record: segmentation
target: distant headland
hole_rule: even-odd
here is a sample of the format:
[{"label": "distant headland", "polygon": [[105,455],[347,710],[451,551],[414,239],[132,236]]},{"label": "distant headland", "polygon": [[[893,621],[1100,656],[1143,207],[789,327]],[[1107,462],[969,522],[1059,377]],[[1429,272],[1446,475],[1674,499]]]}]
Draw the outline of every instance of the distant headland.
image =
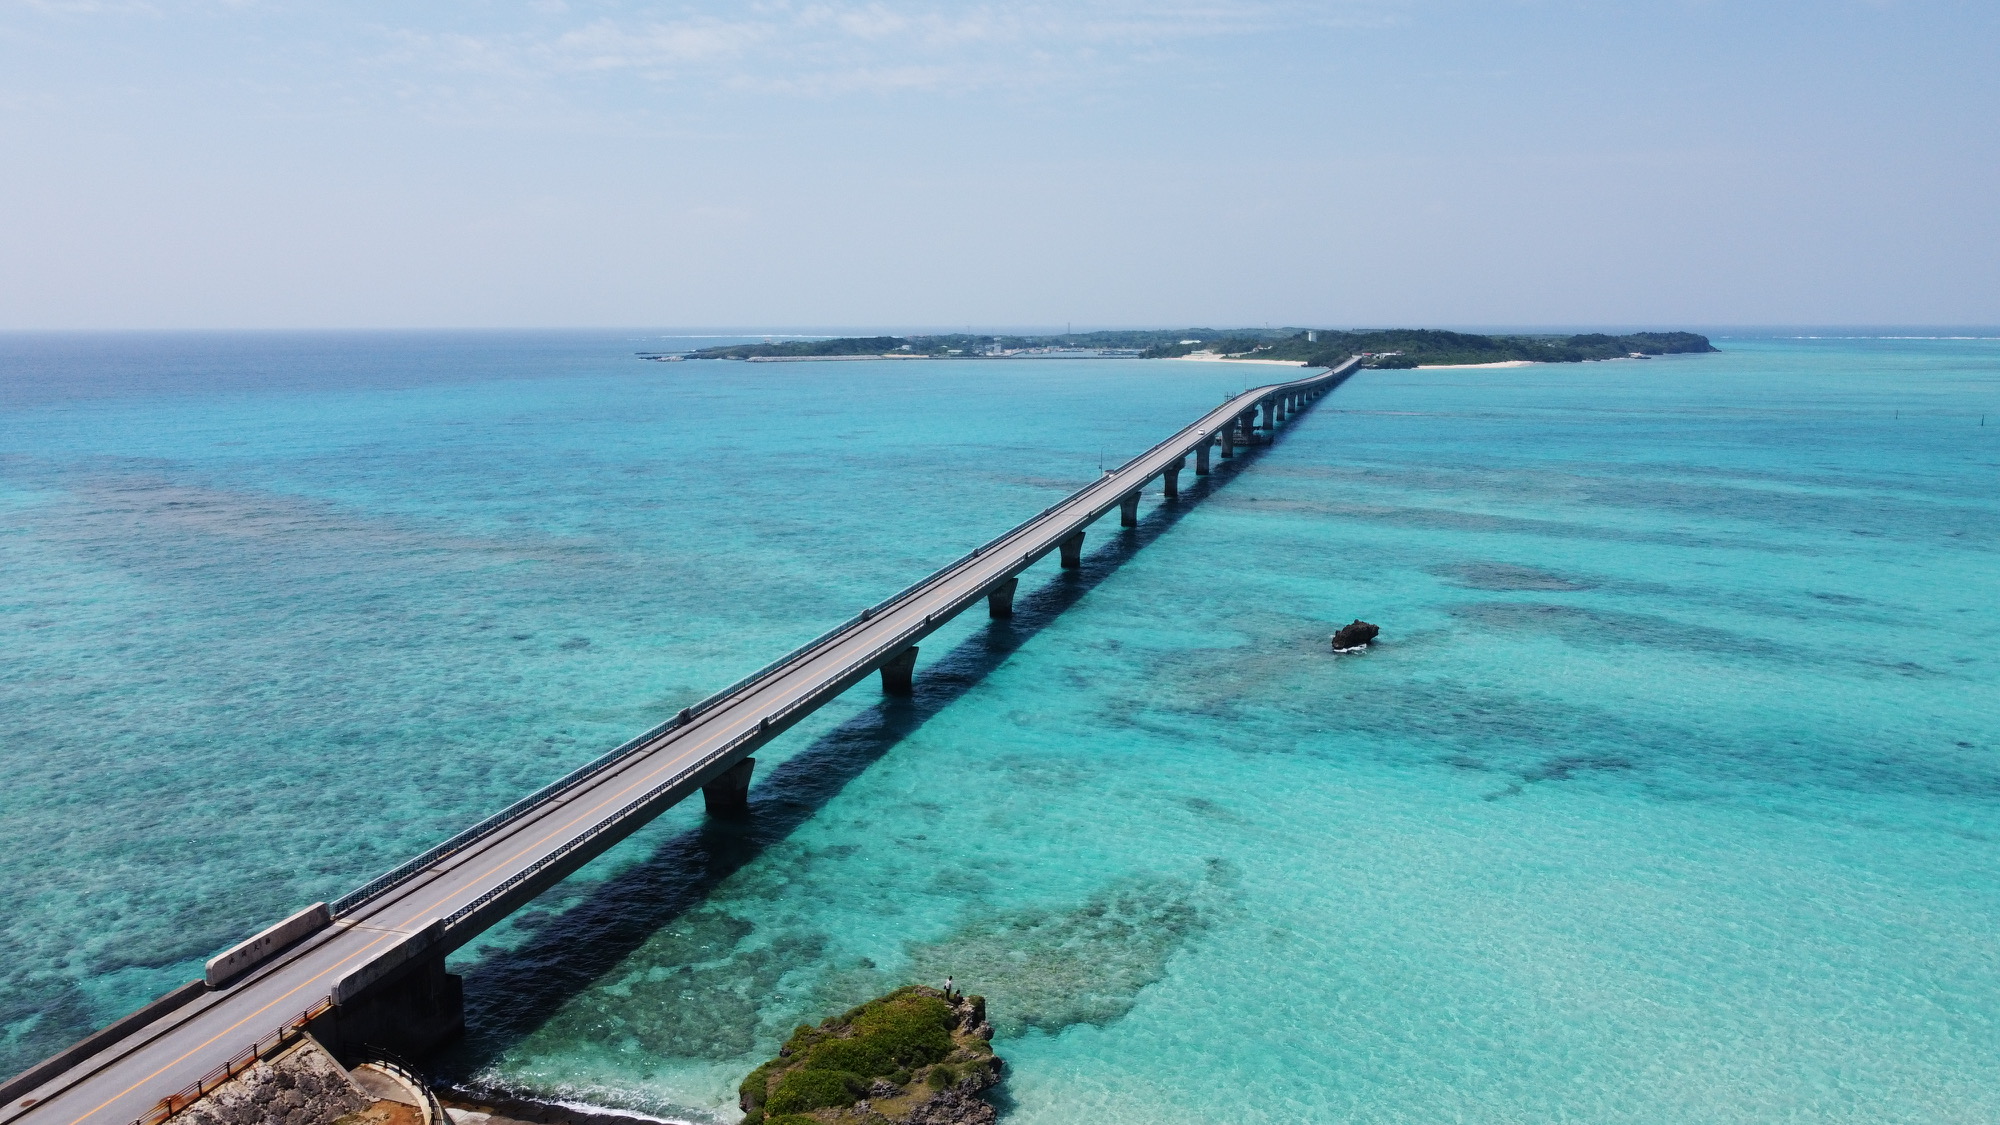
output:
[{"label": "distant headland", "polygon": [[1180,330],[1120,330],[1050,335],[996,335],[962,334],[850,337],[712,347],[686,353],[642,353],[652,359],[726,359],[764,361],[957,358],[1076,357],[1196,358],[1327,366],[1358,353],[1370,367],[1393,368],[1546,362],[1563,363],[1716,351],[1706,336],[1687,332],[1484,335],[1428,329],[1345,330],[1192,328]]}]

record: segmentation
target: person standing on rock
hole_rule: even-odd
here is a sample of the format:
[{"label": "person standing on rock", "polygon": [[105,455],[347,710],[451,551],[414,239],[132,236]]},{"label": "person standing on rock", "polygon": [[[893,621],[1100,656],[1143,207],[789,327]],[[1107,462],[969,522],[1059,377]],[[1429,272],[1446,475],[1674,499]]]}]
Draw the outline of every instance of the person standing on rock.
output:
[{"label": "person standing on rock", "polygon": [[954,978],[948,975],[944,984],[943,990],[947,1001],[952,999],[954,983]]}]

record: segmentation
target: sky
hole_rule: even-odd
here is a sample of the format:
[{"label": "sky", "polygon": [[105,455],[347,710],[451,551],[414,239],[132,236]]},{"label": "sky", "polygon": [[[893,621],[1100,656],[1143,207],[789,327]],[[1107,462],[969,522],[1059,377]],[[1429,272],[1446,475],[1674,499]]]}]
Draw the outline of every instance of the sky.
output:
[{"label": "sky", "polygon": [[0,329],[676,326],[910,328],[1187,325],[1460,326],[1996,325],[2000,313],[2000,3],[1911,0],[1367,0],[945,4],[914,0],[706,3],[227,0],[0,0]]}]

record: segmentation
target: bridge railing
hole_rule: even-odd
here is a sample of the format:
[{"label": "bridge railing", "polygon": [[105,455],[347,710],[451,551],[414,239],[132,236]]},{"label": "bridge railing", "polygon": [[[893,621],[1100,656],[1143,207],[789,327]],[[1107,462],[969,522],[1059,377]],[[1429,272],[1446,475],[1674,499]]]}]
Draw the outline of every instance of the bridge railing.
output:
[{"label": "bridge railing", "polygon": [[[944,576],[986,552],[984,546],[855,615],[644,732],[420,854],[379,875],[330,904],[331,915],[339,918],[393,888],[412,876],[528,814],[666,734],[725,703],[747,687],[807,657],[827,643],[923,590]],[[1065,499],[1019,524],[986,546],[997,545],[1043,518],[1069,500]]]},{"label": "bridge railing", "polygon": [[269,1059],[302,1037],[311,1021],[332,1007],[329,1000],[322,1000],[313,1007],[301,1012],[276,1030],[253,1041],[250,1045],[187,1086],[163,1098],[135,1121],[131,1125],[160,1125],[264,1059]]},{"label": "bridge railing", "polygon": [[[920,579],[642,733],[418,855],[386,871],[330,904],[331,915],[341,917],[401,884],[406,879],[525,816],[663,736],[726,703],[753,684],[804,659],[830,641],[942,581],[1100,485],[1100,478]],[[1207,419],[1205,415],[1122,464],[1113,475],[1194,434]],[[1340,370],[1336,368],[1321,374],[1260,389],[1268,391],[1323,382]],[[507,888],[497,888],[453,916],[463,917]]]},{"label": "bridge railing", "polygon": [[[1122,464],[1114,473],[1123,471],[1166,448],[1183,442],[1191,435],[1197,433],[1209,416],[1205,414],[1202,418],[1188,425]],[[1352,373],[1353,367],[1344,373],[1340,373],[1340,367],[1336,366],[1319,375],[1277,384],[1272,384],[1258,390],[1265,393],[1259,397],[1268,397],[1268,394],[1285,388],[1302,386],[1322,382],[1339,375],[1339,380],[1343,380]],[[1066,503],[1095,485],[1094,483],[1061,503]],[[1234,396],[1240,398],[1250,394],[1246,391],[1244,395]],[[1357,362],[1349,360],[1350,365]]]},{"label": "bridge railing", "polygon": [[[532,880],[572,852],[619,825],[667,791],[682,785],[736,752],[743,743],[756,738],[761,728],[746,732],[638,796],[611,815],[602,818],[454,912],[444,920],[447,929],[458,924]],[[1032,517],[816,639],[708,698],[703,704],[715,704],[734,695],[748,685],[810,654],[826,641],[944,579],[972,561],[987,556],[1011,538],[1100,485],[1102,477]],[[1129,460],[1113,473],[1126,469],[1197,431],[1207,416]],[[764,718],[776,723],[809,703],[796,700]],[[836,681],[870,662],[873,657],[862,657],[845,668]],[[1287,387],[1319,382],[1336,372],[1275,386]],[[892,647],[924,629],[914,624],[887,647]],[[650,733],[605,757],[611,759],[654,736]],[[658,730],[672,729],[671,722]]]}]

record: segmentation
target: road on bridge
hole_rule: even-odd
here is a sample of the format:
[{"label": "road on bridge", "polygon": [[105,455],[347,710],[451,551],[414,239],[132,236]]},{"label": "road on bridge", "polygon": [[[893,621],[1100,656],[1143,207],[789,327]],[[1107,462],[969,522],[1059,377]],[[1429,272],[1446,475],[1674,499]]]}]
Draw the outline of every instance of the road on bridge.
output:
[{"label": "road on bridge", "polygon": [[737,688],[674,725],[633,744],[583,778],[483,834],[403,874],[314,933],[223,988],[208,990],[11,1096],[0,1110],[0,1125],[127,1125],[149,1114],[165,1095],[188,1086],[279,1028],[295,1024],[338,991],[420,943],[430,956],[459,946],[708,782],[820,705],[875,671],[1137,492],[1241,416],[1274,399],[1305,402],[1336,386],[1357,368],[1358,358],[1299,380],[1260,387],[1245,392],[1042,514]]}]

